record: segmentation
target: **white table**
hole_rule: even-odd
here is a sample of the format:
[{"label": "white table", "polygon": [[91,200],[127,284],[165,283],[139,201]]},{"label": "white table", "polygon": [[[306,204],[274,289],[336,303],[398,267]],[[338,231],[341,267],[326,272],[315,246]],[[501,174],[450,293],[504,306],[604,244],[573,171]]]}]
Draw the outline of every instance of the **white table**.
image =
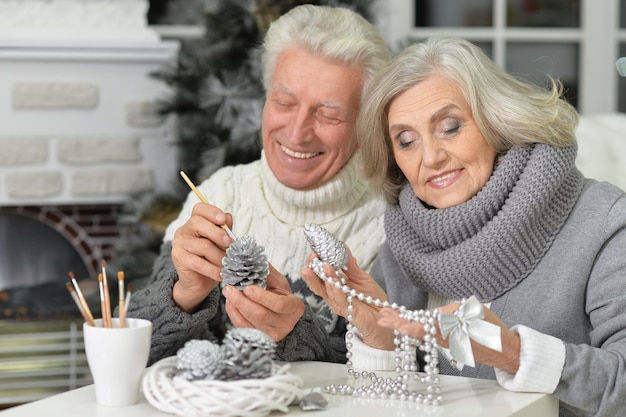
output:
[{"label": "white table", "polygon": [[[325,410],[303,412],[296,406],[291,407],[288,416],[324,417],[337,416],[379,417],[389,415],[399,416],[484,417],[505,417],[509,416],[522,417],[558,417],[558,401],[552,395],[528,393],[517,393],[506,391],[494,381],[448,376],[441,376],[441,385],[444,403],[438,406],[428,406],[396,400],[376,400],[325,394],[329,404]],[[105,407],[96,405],[93,385],[74,390],[0,412],[0,417],[25,417],[55,415],[61,415],[65,417],[145,417],[174,416],[156,410],[142,397],[138,404],[126,407]],[[345,365],[316,362],[296,362],[291,364],[290,372],[302,378],[304,382],[304,388],[322,387],[332,383],[338,384],[355,382],[347,377],[347,369]],[[276,410],[271,417],[286,415]]]}]

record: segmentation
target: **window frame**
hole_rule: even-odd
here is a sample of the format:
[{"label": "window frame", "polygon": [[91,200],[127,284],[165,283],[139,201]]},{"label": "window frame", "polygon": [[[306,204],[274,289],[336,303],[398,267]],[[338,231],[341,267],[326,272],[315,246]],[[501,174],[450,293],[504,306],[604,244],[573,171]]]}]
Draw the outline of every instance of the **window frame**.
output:
[{"label": "window frame", "polygon": [[626,29],[619,29],[619,0],[581,0],[581,26],[577,28],[506,28],[506,0],[493,0],[493,27],[467,27],[423,28],[413,27],[412,18],[415,12],[415,2],[420,0],[378,0],[377,25],[386,39],[392,47],[408,40],[422,39],[435,34],[445,33],[462,37],[470,41],[481,42],[492,42],[493,60],[506,71],[507,42],[549,43],[574,43],[579,45],[578,74],[578,111],[582,114],[594,114],[616,112],[618,105],[618,75],[615,64],[618,58],[620,43],[626,43]]}]

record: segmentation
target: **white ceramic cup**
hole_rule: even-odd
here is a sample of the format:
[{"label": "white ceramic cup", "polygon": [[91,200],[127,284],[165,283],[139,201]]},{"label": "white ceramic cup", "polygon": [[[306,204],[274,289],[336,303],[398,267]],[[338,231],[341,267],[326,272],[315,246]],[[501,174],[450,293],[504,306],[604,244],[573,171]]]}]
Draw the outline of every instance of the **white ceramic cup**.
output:
[{"label": "white ceramic cup", "polygon": [[130,318],[126,319],[126,327],[118,328],[118,319],[113,318],[113,327],[109,328],[102,327],[102,319],[95,320],[96,327],[83,323],[83,334],[87,359],[95,387],[96,401],[99,405],[112,406],[122,406],[134,404],[138,402],[141,379],[147,364],[150,349],[152,324],[149,320]]}]

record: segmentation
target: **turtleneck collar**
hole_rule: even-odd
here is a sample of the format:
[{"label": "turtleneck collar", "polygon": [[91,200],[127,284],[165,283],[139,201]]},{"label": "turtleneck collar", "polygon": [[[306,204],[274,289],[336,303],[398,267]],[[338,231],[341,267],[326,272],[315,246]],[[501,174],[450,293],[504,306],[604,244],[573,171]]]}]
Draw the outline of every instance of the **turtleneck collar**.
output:
[{"label": "turtleneck collar", "polygon": [[287,223],[300,225],[307,223],[324,224],[342,216],[353,209],[370,187],[360,171],[361,158],[358,149],[347,164],[329,181],[317,189],[306,191],[295,190],[286,186],[279,182],[271,170],[263,152],[261,156],[261,173],[267,202],[275,216]]}]

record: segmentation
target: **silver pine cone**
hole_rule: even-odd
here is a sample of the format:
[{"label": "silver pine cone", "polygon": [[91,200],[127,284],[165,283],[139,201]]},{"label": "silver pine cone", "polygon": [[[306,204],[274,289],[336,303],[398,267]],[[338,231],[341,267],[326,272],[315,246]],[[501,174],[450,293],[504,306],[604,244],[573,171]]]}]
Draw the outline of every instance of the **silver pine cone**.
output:
[{"label": "silver pine cone", "polygon": [[269,265],[263,247],[258,245],[253,237],[245,235],[233,241],[226,251],[226,256],[222,260],[223,267],[220,274],[223,279],[223,283],[227,285],[232,285],[240,290],[249,285],[257,285],[266,289],[266,280],[269,273]]},{"label": "silver pine cone", "polygon": [[332,265],[336,270],[340,270],[344,269],[348,261],[348,252],[342,242],[320,225],[314,224],[304,224],[304,232],[311,248],[317,255],[320,260],[324,263]]},{"label": "silver pine cone", "polygon": [[207,379],[217,379],[217,376],[221,373],[223,357],[223,353],[220,346],[208,340],[199,340],[196,339],[187,341],[184,346],[177,351],[177,375],[189,381]]},{"label": "silver pine cone", "polygon": [[222,348],[224,359],[222,371],[219,379],[226,380],[251,379],[262,379],[271,376],[274,355],[276,344],[267,334],[260,330],[251,328],[233,328],[227,332],[223,341]]}]

